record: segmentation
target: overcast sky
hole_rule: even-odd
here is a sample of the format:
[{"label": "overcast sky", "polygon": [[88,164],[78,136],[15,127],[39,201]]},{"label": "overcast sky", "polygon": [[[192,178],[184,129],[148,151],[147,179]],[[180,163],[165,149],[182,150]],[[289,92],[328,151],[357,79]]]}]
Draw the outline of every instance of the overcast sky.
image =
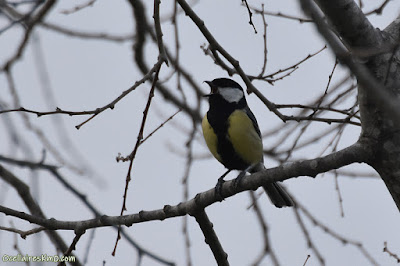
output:
[{"label": "overcast sky", "polygon": [[[143,76],[133,64],[132,41],[114,42],[75,38],[38,27],[20,61],[12,68],[18,93],[23,107],[40,111],[52,110],[56,107],[73,111],[91,110],[109,103]],[[105,215],[119,215],[128,163],[117,163],[115,159],[120,153],[124,156],[130,153],[135,144],[150,84],[146,83],[117,104],[114,110],[107,110],[77,130],[75,126],[84,121],[87,117],[57,115],[38,118],[33,114],[28,115],[31,123],[43,131],[70,164],[84,168],[85,175],[78,175],[64,164],[60,171],[74,185]],[[339,177],[345,216],[341,218],[338,198],[333,175],[325,174],[314,178],[302,177],[285,181],[285,185],[302,204],[321,221],[342,236],[361,243],[380,265],[397,265],[395,260],[382,251],[384,241],[400,255],[399,212],[380,178],[357,178]],[[162,208],[165,204],[176,205],[183,199],[182,177],[185,169],[185,144],[188,138],[185,129],[190,129],[192,123],[184,113],[180,113],[140,147],[134,162],[128,196],[127,214]],[[246,73],[256,74],[261,70],[263,59],[263,24],[260,15],[253,16],[258,35],[249,24],[247,11],[239,1],[208,0],[197,3],[193,7],[220,43],[239,61]],[[206,209],[232,265],[249,265],[263,249],[263,240],[260,227],[254,212],[247,209],[251,199],[246,191]],[[268,57],[267,74],[289,66],[322,48],[324,44],[312,24],[268,16]],[[46,18],[48,22],[82,31],[104,32],[116,35],[132,35],[133,25],[131,7],[124,1],[98,1],[94,5],[73,14],[65,15],[60,11],[73,8],[78,2],[60,1]],[[290,76],[272,86],[265,83],[253,83],[274,103],[308,103],[324,91],[335,60],[328,49],[304,64]],[[308,266],[319,265],[317,257],[312,253],[291,209],[276,209],[263,194],[259,202],[270,230],[272,247],[282,265],[302,265],[309,254]],[[63,220],[85,220],[93,217],[86,207],[49,174],[39,171],[35,177],[31,172],[4,164],[29,185],[33,178],[38,178],[40,183],[38,200],[47,216]],[[182,233],[182,217],[162,221],[137,224],[126,230],[141,245],[162,257],[179,265],[185,265],[184,239]],[[181,14],[178,21],[181,46],[181,61],[205,93],[209,90],[201,81],[228,76],[199,48],[207,42],[188,17]],[[0,154],[22,159],[31,158],[35,161],[40,161],[44,147],[35,134],[27,129],[20,115],[15,113],[8,115],[0,115]],[[87,265],[101,265],[104,259],[107,265],[134,265],[137,258],[136,250],[123,239],[119,243],[116,256],[111,256],[117,233],[110,228],[96,229]],[[305,220],[309,233],[328,265],[369,265],[368,261],[355,246],[343,244]],[[226,170],[209,155],[199,130],[192,150],[200,159],[196,159],[189,176],[189,198],[214,186],[218,177]],[[192,262],[196,265],[214,265],[215,261],[194,219],[189,217]],[[156,92],[145,129],[145,136],[176,111],[176,107],[164,102],[162,96]],[[280,125],[281,121],[268,111],[255,95],[249,95],[248,102],[258,120],[262,133]],[[0,35],[0,65],[13,54],[21,37],[22,29],[16,26]],[[18,237],[18,245],[24,254],[34,255],[38,252],[53,255],[57,252],[43,232],[41,252],[35,249],[35,237],[30,236],[25,240]],[[21,211],[27,210],[15,191],[0,181],[0,204]],[[382,16],[373,15],[369,17],[374,26],[383,29],[400,13],[400,3],[391,0]],[[266,1],[265,10],[303,16],[296,1]],[[9,117],[13,120],[23,140],[30,143],[31,155],[11,142],[6,128]],[[48,73],[49,88],[54,96],[56,106],[49,106],[48,96],[39,77],[41,53]],[[355,142],[360,134],[360,127],[350,125],[346,127],[338,148],[345,147]],[[326,138],[298,154],[296,158],[311,159],[319,155],[331,138]],[[13,248],[14,234],[0,231],[0,254],[17,254]],[[173,24],[166,19],[162,25],[165,43],[173,50],[174,44]],[[0,74],[0,101],[12,104],[12,98],[4,74]],[[15,227],[26,230],[34,227],[28,223],[0,215],[0,225],[9,226],[12,220]],[[76,253],[82,261],[91,235],[91,230],[79,240]],[[155,63],[158,55],[156,46],[150,44],[146,49],[146,61],[151,65]],[[172,1],[161,1],[162,17],[167,18],[172,12]],[[339,66],[331,83],[339,82],[348,72]],[[356,165],[344,169],[365,173],[373,173],[369,167]],[[309,136],[326,129],[330,125],[318,124],[307,132]],[[71,231],[59,231],[69,246],[74,236]],[[163,65],[160,79],[168,78],[172,70]],[[46,162],[60,165],[53,155],[47,151]],[[152,0],[147,3],[148,20],[152,23]],[[365,11],[378,7],[376,1],[367,1]],[[278,166],[276,162],[265,156],[266,167]],[[264,140],[264,148],[272,147],[276,138]],[[159,265],[145,256],[142,265]],[[207,102],[203,101],[201,111],[203,115],[208,110]],[[261,2],[249,0],[250,6],[261,7]],[[266,257],[261,265],[270,265],[270,258]],[[194,94],[188,93],[189,100],[194,104]],[[6,25],[5,17],[0,17],[0,25]],[[168,84],[175,85],[175,76]],[[234,80],[244,83],[235,75]],[[227,179],[236,177],[231,173]]]}]

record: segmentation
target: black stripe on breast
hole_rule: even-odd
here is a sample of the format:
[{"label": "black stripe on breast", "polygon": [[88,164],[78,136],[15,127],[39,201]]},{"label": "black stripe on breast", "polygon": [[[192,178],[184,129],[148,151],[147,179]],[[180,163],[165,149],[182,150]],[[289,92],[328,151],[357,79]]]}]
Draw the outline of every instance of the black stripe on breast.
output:
[{"label": "black stripe on breast", "polygon": [[237,155],[231,143],[228,138],[228,134],[227,130],[229,126],[228,119],[231,113],[240,108],[243,103],[239,102],[239,104],[233,103],[229,103],[223,100],[221,96],[216,94],[211,96],[209,100],[210,102],[210,108],[207,114],[207,118],[214,131],[217,136],[218,140],[218,144],[217,151],[221,158],[223,165],[228,169],[242,170],[246,169],[249,165]]}]

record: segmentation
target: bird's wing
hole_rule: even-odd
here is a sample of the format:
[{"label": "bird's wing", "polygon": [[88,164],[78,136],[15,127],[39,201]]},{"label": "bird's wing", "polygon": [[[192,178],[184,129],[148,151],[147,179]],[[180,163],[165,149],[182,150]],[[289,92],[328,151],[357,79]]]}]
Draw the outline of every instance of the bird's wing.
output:
[{"label": "bird's wing", "polygon": [[261,138],[261,134],[256,118],[248,106],[247,105],[244,109],[244,110],[248,116],[252,121],[254,127],[259,137]]},{"label": "bird's wing", "polygon": [[[248,116],[251,120],[256,131],[262,143],[262,139],[260,130],[255,116],[252,112],[250,108],[247,105],[244,109],[244,110]],[[262,155],[262,157],[261,162],[256,171],[264,169],[265,167],[263,163],[264,163],[264,159]]]}]

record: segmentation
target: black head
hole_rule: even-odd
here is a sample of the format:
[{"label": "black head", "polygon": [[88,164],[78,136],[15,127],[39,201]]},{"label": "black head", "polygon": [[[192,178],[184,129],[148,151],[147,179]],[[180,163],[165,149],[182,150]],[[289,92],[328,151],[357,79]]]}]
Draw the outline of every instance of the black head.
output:
[{"label": "black head", "polygon": [[213,97],[219,95],[218,97],[222,97],[221,98],[229,103],[238,103],[241,101],[245,101],[244,92],[241,86],[236,82],[230,79],[224,78],[218,78],[211,81],[204,81],[210,86],[211,90],[211,94],[207,95],[204,96],[207,97]]},{"label": "black head", "polygon": [[214,86],[224,88],[237,88],[241,90],[243,90],[241,86],[236,82],[233,80],[226,78],[217,78],[210,82],[205,81],[211,86],[210,84],[212,84]]}]

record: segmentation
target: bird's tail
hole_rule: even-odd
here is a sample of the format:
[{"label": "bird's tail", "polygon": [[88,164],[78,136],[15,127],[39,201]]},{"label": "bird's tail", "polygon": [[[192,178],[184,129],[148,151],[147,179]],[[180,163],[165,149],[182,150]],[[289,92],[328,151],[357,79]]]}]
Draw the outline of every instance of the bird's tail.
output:
[{"label": "bird's tail", "polygon": [[[286,207],[290,207],[294,205],[294,202],[284,188],[277,183],[273,182],[264,186],[263,187],[268,196],[273,204],[278,208]],[[255,172],[266,169],[263,163],[259,163],[259,164],[253,167],[252,168],[250,172],[254,173]]]},{"label": "bird's tail", "polygon": [[278,184],[274,182],[263,186],[263,187],[268,196],[273,204],[278,208],[286,207],[290,207],[294,205],[293,201],[286,191]]}]

